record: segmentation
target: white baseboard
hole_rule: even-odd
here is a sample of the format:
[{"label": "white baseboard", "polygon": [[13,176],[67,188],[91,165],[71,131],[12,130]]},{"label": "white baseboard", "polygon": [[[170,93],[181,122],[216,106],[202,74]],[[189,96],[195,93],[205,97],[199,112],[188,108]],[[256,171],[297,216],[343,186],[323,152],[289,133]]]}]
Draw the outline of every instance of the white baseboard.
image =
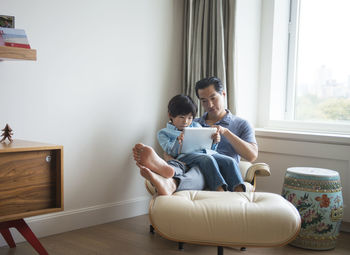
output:
[{"label": "white baseboard", "polygon": [[[150,198],[148,197],[140,197],[133,199],[119,202],[100,205],[78,209],[43,215],[27,218],[25,220],[37,237],[42,237],[87,227],[92,226],[127,218],[134,217],[140,215],[147,214]],[[11,232],[16,243],[26,241],[15,229],[11,228]],[[0,234],[0,247],[6,245],[7,245]]]}]

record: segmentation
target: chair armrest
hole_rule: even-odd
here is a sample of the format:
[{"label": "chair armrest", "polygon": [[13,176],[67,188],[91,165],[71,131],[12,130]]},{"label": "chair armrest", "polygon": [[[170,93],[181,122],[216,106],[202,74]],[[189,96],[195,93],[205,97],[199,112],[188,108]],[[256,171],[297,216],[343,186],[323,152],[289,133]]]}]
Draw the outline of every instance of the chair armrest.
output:
[{"label": "chair armrest", "polygon": [[254,163],[247,169],[245,177],[245,181],[250,182],[252,182],[255,176],[270,176],[271,174],[269,165],[268,165],[265,163]]}]

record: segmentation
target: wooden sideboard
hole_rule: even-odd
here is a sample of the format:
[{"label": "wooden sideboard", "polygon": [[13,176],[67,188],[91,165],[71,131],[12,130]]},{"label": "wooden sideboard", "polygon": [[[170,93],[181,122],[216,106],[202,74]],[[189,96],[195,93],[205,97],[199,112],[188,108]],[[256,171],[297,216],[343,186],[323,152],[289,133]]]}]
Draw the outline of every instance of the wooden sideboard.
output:
[{"label": "wooden sideboard", "polygon": [[63,211],[63,147],[61,146],[19,140],[15,140],[11,143],[0,143],[0,222],[17,219],[54,212]]},{"label": "wooden sideboard", "polygon": [[[15,140],[10,143],[6,142],[0,143],[0,231],[11,248],[16,246],[8,229],[14,227],[18,229],[40,254],[47,254],[34,235],[26,236],[27,231],[32,232],[23,219],[27,217],[55,212],[63,211],[63,146],[40,143],[21,140]],[[20,231],[24,228],[24,234]]]}]

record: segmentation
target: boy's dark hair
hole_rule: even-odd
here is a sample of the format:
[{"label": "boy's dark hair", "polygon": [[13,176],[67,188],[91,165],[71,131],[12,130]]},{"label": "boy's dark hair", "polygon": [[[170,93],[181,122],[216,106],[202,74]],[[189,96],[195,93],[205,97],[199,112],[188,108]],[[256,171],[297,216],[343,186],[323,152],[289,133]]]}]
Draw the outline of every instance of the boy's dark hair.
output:
[{"label": "boy's dark hair", "polygon": [[182,95],[184,94],[180,94],[175,96],[169,101],[168,106],[168,112],[171,117],[176,117],[180,115],[186,115],[190,113],[191,113],[193,117],[195,117],[197,113],[197,106],[190,96]]},{"label": "boy's dark hair", "polygon": [[213,77],[204,78],[198,81],[195,86],[195,89],[197,97],[199,98],[198,91],[200,89],[204,89],[210,86],[210,85],[214,85],[215,90],[219,93],[221,94],[223,92],[224,88],[222,81],[218,78],[213,76]]}]

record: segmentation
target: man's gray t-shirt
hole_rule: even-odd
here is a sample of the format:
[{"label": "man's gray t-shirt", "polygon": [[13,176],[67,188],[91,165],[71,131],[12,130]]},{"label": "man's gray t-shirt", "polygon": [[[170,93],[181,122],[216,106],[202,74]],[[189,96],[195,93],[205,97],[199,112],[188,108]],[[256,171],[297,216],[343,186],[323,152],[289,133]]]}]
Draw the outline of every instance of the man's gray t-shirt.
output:
[{"label": "man's gray t-shirt", "polygon": [[[248,121],[233,115],[231,113],[229,110],[226,110],[227,114],[219,121],[214,125],[219,125],[223,127],[228,128],[232,133],[236,135],[243,140],[249,143],[253,143],[257,144],[254,130]],[[240,157],[228,140],[223,136],[221,136],[221,140],[217,148],[217,152],[231,157],[235,159],[238,164],[240,160]],[[207,112],[201,117],[194,120],[198,122],[204,127],[210,127],[205,121],[207,116]]]}]

